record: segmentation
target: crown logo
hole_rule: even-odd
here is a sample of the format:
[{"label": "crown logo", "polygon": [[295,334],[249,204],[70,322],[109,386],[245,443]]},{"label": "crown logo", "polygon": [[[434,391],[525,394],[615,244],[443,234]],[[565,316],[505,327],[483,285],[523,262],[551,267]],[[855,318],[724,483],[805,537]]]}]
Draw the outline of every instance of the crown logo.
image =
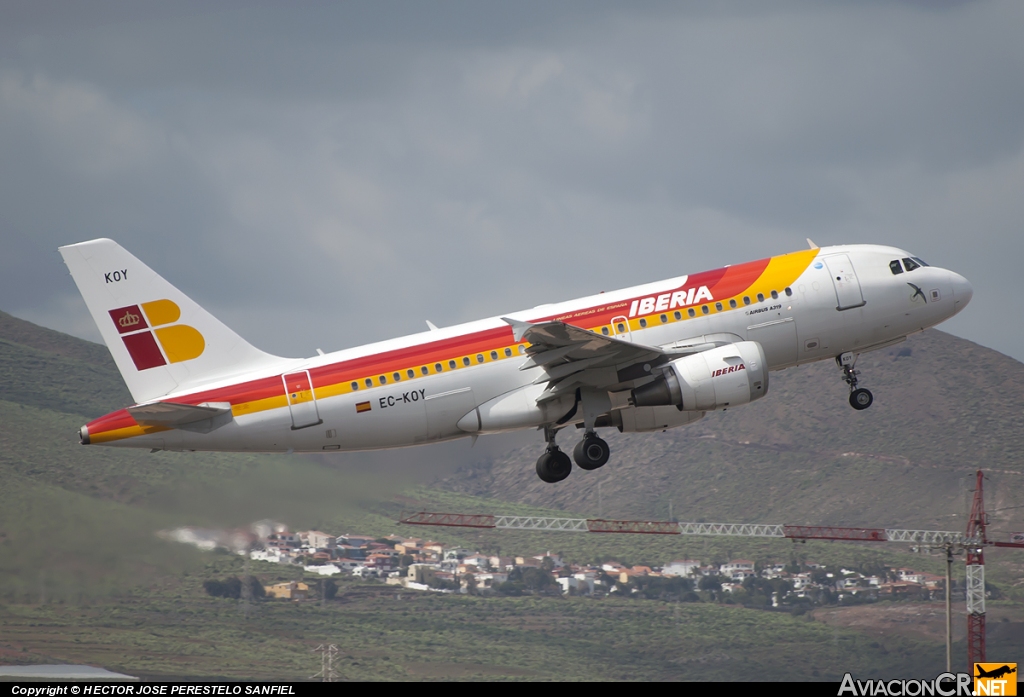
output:
[{"label": "crown logo", "polygon": [[118,322],[121,327],[128,327],[140,324],[140,316],[127,311],[123,316],[119,318]]}]

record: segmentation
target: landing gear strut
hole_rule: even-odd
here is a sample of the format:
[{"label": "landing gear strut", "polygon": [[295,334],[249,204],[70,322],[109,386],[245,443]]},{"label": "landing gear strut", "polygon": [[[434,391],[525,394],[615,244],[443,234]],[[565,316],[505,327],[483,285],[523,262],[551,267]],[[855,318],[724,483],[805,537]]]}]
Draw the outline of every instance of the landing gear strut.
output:
[{"label": "landing gear strut", "polygon": [[572,463],[568,455],[561,451],[554,440],[558,430],[551,426],[546,426],[544,430],[547,443],[546,452],[537,460],[536,471],[539,478],[546,483],[555,483],[563,480],[571,474]]},{"label": "landing gear strut", "polygon": [[850,394],[849,401],[851,406],[857,410],[864,410],[871,406],[873,402],[873,395],[867,388],[858,388],[858,377],[859,372],[854,369],[856,357],[853,353],[848,352],[836,357],[837,365],[843,370],[843,380],[850,386]]}]

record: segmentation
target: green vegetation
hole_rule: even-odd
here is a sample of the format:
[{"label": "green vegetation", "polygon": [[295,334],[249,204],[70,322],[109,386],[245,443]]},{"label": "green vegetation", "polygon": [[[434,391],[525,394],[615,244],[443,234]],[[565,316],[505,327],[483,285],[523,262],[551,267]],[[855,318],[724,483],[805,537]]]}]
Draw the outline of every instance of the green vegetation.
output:
[{"label": "green vegetation", "polygon": [[[629,600],[546,597],[471,597],[414,592],[348,578],[338,579],[337,599],[326,602],[254,601],[247,621],[240,601],[207,596],[202,587],[203,579],[242,575],[241,559],[212,555],[199,573],[160,578],[159,582],[113,598],[77,604],[15,605],[2,609],[4,658],[96,662],[110,669],[147,676],[202,675],[253,678],[304,678],[319,670],[319,658],[310,651],[320,643],[331,642],[340,647],[339,675],[350,679],[444,679],[476,677],[587,680],[753,680],[838,679],[844,669],[865,676],[891,675],[898,671],[926,671],[942,657],[938,644],[897,637],[877,638],[780,613],[768,613],[721,605]],[[252,572],[266,583],[298,579],[292,571],[268,564],[253,564]],[[322,581],[306,578],[314,588]]]}]

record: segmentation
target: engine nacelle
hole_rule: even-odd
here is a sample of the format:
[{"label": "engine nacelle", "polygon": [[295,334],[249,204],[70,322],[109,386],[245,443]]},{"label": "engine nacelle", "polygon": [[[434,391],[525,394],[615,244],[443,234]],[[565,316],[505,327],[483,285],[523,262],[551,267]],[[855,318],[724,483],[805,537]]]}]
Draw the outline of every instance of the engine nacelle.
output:
[{"label": "engine nacelle", "polygon": [[704,412],[682,411],[674,406],[657,406],[653,407],[630,407],[614,410],[598,419],[597,426],[616,426],[620,432],[639,432],[660,431],[689,424],[699,420],[704,417]]},{"label": "engine nacelle", "polygon": [[765,396],[768,389],[768,367],[763,349],[758,342],[744,341],[712,349],[674,360],[664,367],[660,376],[653,381],[632,390],[632,402],[637,407],[673,406],[682,411],[707,411],[724,409],[748,403]]}]

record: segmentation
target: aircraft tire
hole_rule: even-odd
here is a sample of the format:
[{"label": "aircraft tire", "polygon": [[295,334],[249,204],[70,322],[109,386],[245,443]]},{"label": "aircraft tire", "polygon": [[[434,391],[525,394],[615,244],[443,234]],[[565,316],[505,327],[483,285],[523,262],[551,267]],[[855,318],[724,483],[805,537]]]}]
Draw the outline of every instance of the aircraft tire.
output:
[{"label": "aircraft tire", "polygon": [[849,400],[852,407],[857,410],[864,410],[871,406],[873,402],[873,396],[871,392],[864,388],[860,388],[851,392]]},{"label": "aircraft tire", "polygon": [[595,435],[589,434],[574,447],[573,459],[580,468],[586,470],[596,470],[608,462],[610,455],[610,449],[607,443]]},{"label": "aircraft tire", "polygon": [[568,477],[571,472],[572,467],[572,463],[569,457],[559,449],[548,449],[538,460],[536,466],[537,475],[543,481],[547,483],[555,483],[563,480]]}]

